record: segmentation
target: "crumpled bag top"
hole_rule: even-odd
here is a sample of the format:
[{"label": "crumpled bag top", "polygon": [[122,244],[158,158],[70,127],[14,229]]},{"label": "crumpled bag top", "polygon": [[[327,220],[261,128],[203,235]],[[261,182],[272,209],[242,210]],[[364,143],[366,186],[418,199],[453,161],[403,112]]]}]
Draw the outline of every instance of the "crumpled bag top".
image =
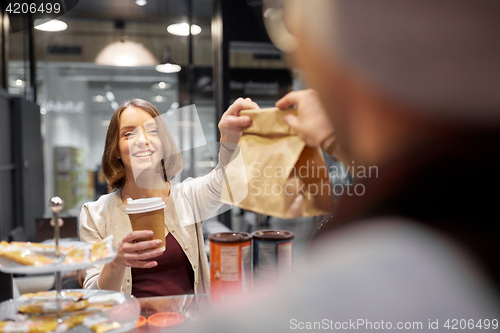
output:
[{"label": "crumpled bag top", "polygon": [[266,109],[254,110],[242,110],[239,115],[249,116],[252,120],[252,124],[243,130],[243,134],[253,134],[272,137],[275,136],[282,136],[297,135],[285,122],[284,117],[289,114],[293,114],[296,115],[296,110],[292,109],[283,110],[276,108],[264,108]]}]

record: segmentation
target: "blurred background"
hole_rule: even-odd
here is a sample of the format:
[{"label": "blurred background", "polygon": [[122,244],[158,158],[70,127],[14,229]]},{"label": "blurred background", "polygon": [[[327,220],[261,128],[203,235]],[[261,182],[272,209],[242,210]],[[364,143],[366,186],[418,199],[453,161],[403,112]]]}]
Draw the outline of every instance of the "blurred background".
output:
[{"label": "blurred background", "polygon": [[[178,180],[207,174],[216,164],[217,152],[208,155],[206,149],[189,149],[196,136],[204,135],[209,146],[215,145],[219,138],[217,124],[223,112],[238,96],[250,97],[262,107],[269,107],[288,92],[303,87],[299,72],[291,67],[289,59],[270,43],[263,23],[261,0],[68,0],[64,3],[72,9],[52,22],[29,29],[30,16],[9,17],[7,1],[2,1],[0,116],[1,122],[2,153],[0,157],[0,239],[15,239],[42,240],[52,235],[46,219],[52,215],[46,202],[56,194],[65,201],[63,214],[72,226],[68,236],[77,233],[79,214],[83,203],[95,200],[110,190],[99,173],[107,128],[113,112],[123,102],[137,97],[152,102],[166,118],[178,144],[185,153],[185,168]],[[320,219],[280,220],[234,209],[215,218],[215,229],[209,231],[229,229],[250,232],[260,228],[288,229],[297,233],[297,252],[304,245]],[[195,103],[204,133],[191,132],[190,119],[180,119],[173,110]],[[13,31],[8,23],[14,23],[25,30]]]}]

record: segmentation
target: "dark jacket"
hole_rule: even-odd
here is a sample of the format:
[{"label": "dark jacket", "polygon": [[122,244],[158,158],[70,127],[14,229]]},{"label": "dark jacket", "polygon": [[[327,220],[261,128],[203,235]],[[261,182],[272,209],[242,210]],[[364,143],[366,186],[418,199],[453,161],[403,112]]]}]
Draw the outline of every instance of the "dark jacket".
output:
[{"label": "dark jacket", "polygon": [[328,222],[321,225],[316,234],[318,238],[346,224],[362,219],[387,216],[395,216],[409,218],[445,236],[470,254],[486,277],[500,291],[500,211],[500,130],[486,132],[460,132],[450,138],[424,144],[405,155],[379,168],[379,176],[368,179],[358,179],[367,192],[361,196],[349,196],[345,194],[339,199],[334,215]]}]

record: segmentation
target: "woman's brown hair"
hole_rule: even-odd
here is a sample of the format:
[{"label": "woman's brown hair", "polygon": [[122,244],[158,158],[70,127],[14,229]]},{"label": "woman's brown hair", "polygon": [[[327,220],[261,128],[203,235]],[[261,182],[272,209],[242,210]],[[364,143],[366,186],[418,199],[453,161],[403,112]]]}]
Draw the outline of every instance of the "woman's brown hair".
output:
[{"label": "woman's brown hair", "polygon": [[155,119],[161,139],[163,150],[163,157],[161,162],[163,177],[166,181],[170,180],[182,171],[184,159],[182,155],[176,146],[172,136],[164,120],[158,110],[150,103],[141,99],[133,99],[133,100],[125,102],[115,111],[111,119],[107,132],[104,151],[102,159],[102,170],[108,184],[116,189],[122,189],[126,181],[125,169],[121,159],[118,158],[119,154],[118,146],[119,140],[119,122],[121,114],[125,109],[131,106],[142,109],[147,112]]}]

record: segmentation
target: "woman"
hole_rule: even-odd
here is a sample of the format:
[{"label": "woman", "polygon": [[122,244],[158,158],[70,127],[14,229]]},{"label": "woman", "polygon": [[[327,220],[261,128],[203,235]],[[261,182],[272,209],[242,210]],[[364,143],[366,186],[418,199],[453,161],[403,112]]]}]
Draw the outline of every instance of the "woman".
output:
[{"label": "woman", "polygon": [[[232,153],[229,148],[238,142],[242,128],[250,125],[251,118],[239,115],[239,110],[257,108],[257,104],[248,99],[239,98],[222,116],[219,125],[222,146],[219,165],[207,175],[180,183],[170,181],[182,170],[183,160],[158,110],[148,102],[138,99],[123,103],[113,115],[108,129],[102,163],[107,182],[117,190],[113,193],[104,195],[97,201],[84,204],[80,218],[80,236],[82,241],[97,242],[110,235],[114,236],[117,255],[114,261],[103,266],[89,268],[84,271],[84,288],[114,290],[130,293],[137,297],[163,296],[190,293],[206,293],[209,289],[209,269],[205,253],[200,218],[216,211],[221,205],[219,200],[223,182],[222,165],[228,163]],[[166,251],[155,249],[161,240],[138,241],[136,240],[153,236],[152,231],[132,231],[129,218],[125,211],[128,198],[135,199],[160,196],[166,204],[165,213]]]}]

